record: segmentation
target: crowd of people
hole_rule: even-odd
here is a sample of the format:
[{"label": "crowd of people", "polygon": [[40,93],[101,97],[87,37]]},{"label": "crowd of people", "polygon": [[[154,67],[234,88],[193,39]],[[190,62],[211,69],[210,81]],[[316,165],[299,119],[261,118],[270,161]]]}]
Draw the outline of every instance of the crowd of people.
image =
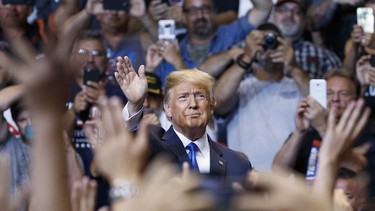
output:
[{"label": "crowd of people", "polygon": [[[364,7],[375,10],[375,0],[248,0],[244,1],[192,0],[124,0],[116,7],[106,8],[115,1],[99,0],[0,0],[0,135],[0,210],[23,210],[102,211],[107,210],[206,210],[375,211],[375,113],[370,111],[375,110],[375,33],[366,31],[357,21],[357,8]],[[324,79],[327,105],[323,105],[308,92],[310,79]],[[175,22],[174,39],[160,39],[158,22],[165,19]]]}]

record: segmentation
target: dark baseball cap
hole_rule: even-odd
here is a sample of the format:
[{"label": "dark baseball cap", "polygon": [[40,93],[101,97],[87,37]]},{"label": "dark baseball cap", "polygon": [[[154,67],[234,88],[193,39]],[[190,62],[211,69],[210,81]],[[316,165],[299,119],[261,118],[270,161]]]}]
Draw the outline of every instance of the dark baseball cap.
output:
[{"label": "dark baseball cap", "polygon": [[281,37],[282,37],[282,34],[280,30],[276,25],[272,23],[271,23],[268,22],[264,23],[258,26],[257,29],[263,31],[267,30],[271,30],[275,32],[276,32],[277,35]]},{"label": "dark baseball cap", "polygon": [[161,80],[156,74],[148,72],[145,72],[146,76],[148,85],[148,94],[157,95],[162,95],[162,85]]},{"label": "dark baseball cap", "polygon": [[285,3],[294,3],[298,5],[302,10],[305,10],[306,9],[303,3],[299,0],[278,0],[275,5],[276,7],[280,6]]}]

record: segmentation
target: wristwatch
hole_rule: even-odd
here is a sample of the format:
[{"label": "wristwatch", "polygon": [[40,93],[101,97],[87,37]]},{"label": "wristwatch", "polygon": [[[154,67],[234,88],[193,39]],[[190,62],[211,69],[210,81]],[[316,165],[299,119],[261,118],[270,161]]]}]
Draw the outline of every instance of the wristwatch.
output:
[{"label": "wristwatch", "polygon": [[244,61],[243,60],[244,53],[241,54],[237,57],[236,62],[239,66],[245,70],[245,72],[249,73],[252,72],[251,69],[252,61],[251,61],[248,63]]},{"label": "wristwatch", "polygon": [[126,200],[131,198],[139,194],[140,190],[139,186],[134,184],[132,184],[127,181],[122,180],[120,181],[116,181],[111,187],[109,193],[110,200],[113,202],[113,201],[122,200]]}]

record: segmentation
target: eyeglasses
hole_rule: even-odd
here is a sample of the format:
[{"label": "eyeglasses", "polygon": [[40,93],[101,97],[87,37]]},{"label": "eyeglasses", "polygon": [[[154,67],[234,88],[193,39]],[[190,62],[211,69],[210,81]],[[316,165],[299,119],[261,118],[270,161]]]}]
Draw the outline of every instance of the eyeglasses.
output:
[{"label": "eyeglasses", "polygon": [[331,97],[335,95],[335,94],[339,94],[337,95],[343,98],[348,98],[353,96],[353,94],[347,91],[341,90],[337,92],[331,91],[333,90],[328,90],[327,93],[327,97]]},{"label": "eyeglasses", "polygon": [[100,57],[105,55],[104,52],[104,51],[96,49],[92,50],[91,51],[87,49],[81,48],[82,49],[78,49],[77,54],[81,56],[87,56],[91,53],[92,56],[96,57]]},{"label": "eyeglasses", "polygon": [[187,8],[183,10],[185,14],[186,13],[190,15],[194,15],[199,13],[200,12],[205,13],[203,14],[207,14],[210,13],[214,11],[214,8],[212,6],[206,5],[207,6],[198,7],[200,8],[196,7],[193,7]]}]

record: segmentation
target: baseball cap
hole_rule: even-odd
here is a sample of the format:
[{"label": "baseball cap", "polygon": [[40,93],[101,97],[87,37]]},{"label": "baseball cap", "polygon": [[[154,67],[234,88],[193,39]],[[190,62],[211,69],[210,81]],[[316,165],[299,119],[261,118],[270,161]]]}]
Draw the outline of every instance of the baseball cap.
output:
[{"label": "baseball cap", "polygon": [[275,32],[277,32],[275,33],[279,36],[282,36],[282,34],[280,30],[276,25],[272,23],[267,22],[265,23],[264,23],[258,26],[257,29],[260,30],[264,31],[267,30],[271,30]]},{"label": "baseball cap", "polygon": [[145,73],[147,79],[148,87],[148,94],[158,95],[162,95],[162,87],[161,80],[156,74],[148,72]]},{"label": "baseball cap", "polygon": [[306,9],[303,3],[299,0],[278,0],[275,5],[277,7],[285,3],[294,3],[298,5],[302,10],[305,10]]}]

